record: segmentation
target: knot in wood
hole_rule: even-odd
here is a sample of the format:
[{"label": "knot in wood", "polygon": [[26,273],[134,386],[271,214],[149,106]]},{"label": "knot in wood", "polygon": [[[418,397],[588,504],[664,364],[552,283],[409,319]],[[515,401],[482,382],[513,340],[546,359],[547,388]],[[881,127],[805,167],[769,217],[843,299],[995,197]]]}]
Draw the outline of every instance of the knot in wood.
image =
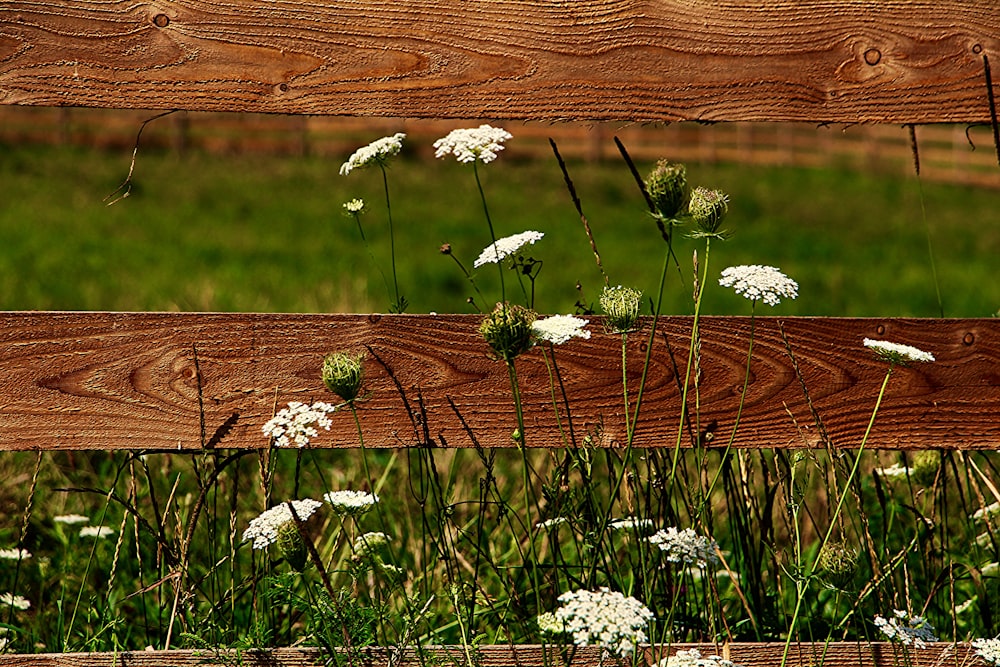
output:
[{"label": "knot in wood", "polygon": [[867,49],[864,54],[864,59],[867,64],[871,66],[877,65],[880,61],[882,56],[881,52],[878,49],[873,48]]},{"label": "knot in wood", "polygon": [[160,28],[164,28],[168,26],[170,22],[169,17],[165,14],[161,14],[154,15],[153,21],[154,25]]}]

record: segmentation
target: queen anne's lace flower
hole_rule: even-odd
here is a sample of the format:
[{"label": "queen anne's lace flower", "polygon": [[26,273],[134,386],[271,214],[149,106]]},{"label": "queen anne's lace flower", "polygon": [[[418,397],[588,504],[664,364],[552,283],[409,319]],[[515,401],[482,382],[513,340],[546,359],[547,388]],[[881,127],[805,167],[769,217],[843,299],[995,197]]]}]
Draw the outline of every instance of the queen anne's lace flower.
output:
[{"label": "queen anne's lace flower", "polygon": [[873,620],[877,628],[885,635],[888,640],[901,643],[905,645],[913,645],[916,649],[924,648],[927,642],[934,642],[938,641],[934,628],[924,617],[907,613],[901,610],[894,610],[892,617],[887,619],[879,615]]},{"label": "queen anne's lace flower", "polygon": [[55,523],[60,523],[68,525],[72,525],[82,523],[89,523],[89,518],[85,516],[77,514],[69,514],[65,515],[58,515],[52,518]]},{"label": "queen anne's lace flower", "polygon": [[79,536],[84,537],[107,538],[116,533],[115,529],[107,526],[85,526],[80,529]]},{"label": "queen anne's lace flower", "polygon": [[602,308],[606,315],[606,328],[613,333],[624,333],[632,330],[635,324],[639,314],[641,303],[642,292],[633,288],[618,285],[618,286],[605,286],[599,300]]},{"label": "queen anne's lace flower", "polygon": [[661,529],[648,538],[649,542],[658,547],[666,556],[667,560],[685,565],[694,565],[701,567],[720,562],[716,553],[718,546],[714,539],[697,535],[693,529],[689,528],[679,531],[674,527],[670,527],[664,530]]},{"label": "queen anne's lace flower", "polygon": [[976,655],[982,658],[983,660],[992,665],[1000,665],[1000,638],[980,638],[972,641],[971,646],[976,650]]},{"label": "queen anne's lace flower", "polygon": [[568,523],[568,518],[559,516],[550,518],[536,524],[536,529],[545,530],[556,528],[560,525]]},{"label": "queen anne's lace flower", "polygon": [[383,532],[367,532],[356,537],[353,544],[353,550],[356,557],[361,557],[376,552],[380,549],[387,546],[390,541],[390,537]]},{"label": "queen anne's lace flower", "polygon": [[26,550],[22,549],[13,548],[11,549],[0,549],[0,559],[7,560],[23,560],[32,558],[32,554]]},{"label": "queen anne's lace flower", "polygon": [[346,213],[351,214],[359,214],[364,210],[365,202],[359,198],[354,198],[343,204]]},{"label": "queen anne's lace flower", "polygon": [[910,362],[935,362],[934,355],[912,346],[884,341],[864,338],[863,342],[864,346],[872,350],[876,356],[885,361],[898,364],[906,364]]},{"label": "queen anne's lace flower", "polygon": [[741,265],[726,268],[721,274],[720,285],[724,287],[732,287],[736,293],[752,301],[762,300],[767,304],[773,306],[777,305],[782,297],[793,299],[797,297],[798,284],[775,267],[760,265]]},{"label": "queen anne's lace flower", "polygon": [[647,518],[633,517],[626,517],[613,520],[609,523],[609,528],[613,530],[622,530],[642,532],[651,532],[655,524],[653,520]]},{"label": "queen anne's lace flower", "polygon": [[331,505],[338,514],[349,516],[364,514],[374,507],[379,500],[378,495],[361,491],[347,490],[341,490],[342,491],[329,492],[324,495],[324,500]]},{"label": "queen anne's lace flower", "polygon": [[345,163],[340,168],[340,175],[347,175],[353,170],[379,164],[385,164],[389,158],[398,154],[402,147],[402,141],[406,136],[405,132],[396,134],[379,139],[355,151]]},{"label": "queen anne's lace flower", "polygon": [[682,650],[658,663],[658,667],[740,667],[740,665],[716,655],[711,655],[703,657],[701,653],[696,649]]},{"label": "queen anne's lace flower", "polygon": [[8,592],[0,593],[0,607],[12,607],[18,610],[27,610],[31,606],[30,601],[22,596],[13,594]]},{"label": "queen anne's lace flower", "polygon": [[897,462],[886,468],[880,468],[875,470],[879,475],[888,479],[900,479],[905,478],[909,470],[907,467],[902,465]]},{"label": "queen anne's lace flower", "polygon": [[977,510],[969,517],[975,520],[981,520],[995,515],[1000,514],[1000,502],[995,502]]},{"label": "queen anne's lace flower", "polygon": [[434,142],[435,157],[440,158],[453,154],[459,162],[467,163],[477,161],[488,163],[498,158],[498,152],[504,149],[504,142],[513,137],[508,131],[485,124],[477,128],[461,129],[454,130],[444,137]]},{"label": "queen anne's lace flower", "polygon": [[544,237],[544,233],[529,230],[521,233],[501,238],[485,248],[474,262],[472,267],[477,268],[489,263],[498,263],[514,254],[524,246],[532,244]]},{"label": "queen anne's lace flower", "polygon": [[[242,537],[244,541],[253,539],[253,549],[263,549],[277,541],[281,527],[294,521],[292,514],[286,503],[282,503],[265,511],[250,522]],[[296,514],[301,521],[305,521],[323,504],[313,499],[291,500]]]},{"label": "queen anne's lace flower", "polygon": [[554,315],[543,319],[534,321],[532,325],[533,333],[537,339],[558,345],[566,342],[574,337],[589,339],[592,333],[583,328],[588,324],[588,320],[569,315]]},{"label": "queen anne's lace flower", "polygon": [[262,428],[264,435],[274,440],[275,446],[282,447],[294,445],[301,448],[309,444],[310,439],[318,435],[318,428],[329,430],[332,423],[328,415],[336,411],[336,406],[323,402],[317,402],[309,405],[296,401],[288,402],[288,407],[281,410],[270,420]]},{"label": "queen anne's lace flower", "polygon": [[619,657],[629,656],[634,650],[636,645],[647,641],[646,629],[654,617],[653,613],[636,599],[602,587],[597,591],[580,590],[564,593],[557,598],[561,605],[554,613],[556,621],[560,622],[572,636],[575,646],[585,646],[595,643]]}]

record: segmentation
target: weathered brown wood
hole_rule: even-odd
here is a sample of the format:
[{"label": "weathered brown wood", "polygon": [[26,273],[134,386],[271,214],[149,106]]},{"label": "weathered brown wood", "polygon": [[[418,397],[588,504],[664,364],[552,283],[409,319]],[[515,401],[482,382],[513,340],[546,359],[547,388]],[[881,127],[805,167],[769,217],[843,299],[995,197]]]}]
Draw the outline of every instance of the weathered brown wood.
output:
[{"label": "weathered brown wood", "polygon": [[[267,446],[260,426],[289,401],[337,400],[323,386],[318,373],[323,355],[333,351],[365,351],[366,397],[359,409],[367,447],[435,446],[460,447],[473,445],[462,419],[482,446],[511,446],[516,423],[505,366],[490,359],[478,331],[479,316],[211,314],[171,313],[23,313],[0,314],[0,449],[192,449],[202,445],[243,448]],[[887,367],[861,345],[865,336],[914,345],[935,355],[938,362],[895,370],[868,445],[880,448],[996,448],[1000,432],[1000,319],[958,320],[757,317],[750,382],[735,444],[739,447],[822,446],[822,441],[782,338],[782,329],[794,354],[814,408],[836,446],[855,447],[860,443]],[[620,446],[624,443],[619,336],[603,333],[598,317],[593,319],[591,340],[574,340],[554,352],[578,436],[597,430],[597,445]],[[707,444],[724,446],[733,427],[744,377],[750,318],[702,318],[700,422]],[[681,405],[678,377],[686,366],[691,318],[661,318],[635,444],[641,447],[674,446]],[[535,349],[517,359],[529,446],[558,446],[561,442],[552,406],[548,372],[540,349]],[[318,447],[358,446],[352,416],[346,411],[334,415],[334,427],[312,441]],[[647,333],[629,338],[629,382],[633,392],[638,387]]]},{"label": "weathered brown wood", "polygon": [[[922,649],[906,648],[884,642],[833,642],[827,643],[792,643],[785,663],[786,667],[878,667],[950,665],[967,666],[986,663],[977,661],[968,644],[933,643]],[[208,664],[233,665],[238,655],[233,651],[171,650],[167,651],[139,651],[116,653],[85,653],[0,655],[0,667],[191,667]],[[489,645],[471,649],[477,666],[484,667],[556,667],[563,665],[578,667],[594,667],[619,664],[592,647],[583,648],[533,645]],[[719,655],[746,667],[777,667],[781,665],[785,647],[783,643],[735,643],[729,645],[679,644],[654,650],[646,649],[646,659],[652,662],[681,650],[698,649],[704,655]],[[366,649],[352,662],[359,667],[385,667],[389,665],[467,665],[465,649],[459,646],[423,648],[423,660],[413,648],[395,655],[391,649],[382,648]],[[323,663],[321,654],[314,649],[275,649],[264,651],[244,651],[239,654],[240,664],[250,667],[314,667]],[[339,664],[348,664],[345,657]]]},{"label": "weathered brown wood", "polygon": [[735,2],[664,0],[621,1],[419,0],[389,3],[373,0],[324,3],[302,0],[221,2],[213,0],[138,3],[115,0],[97,3],[68,0],[6,0],[0,4],[0,103],[17,104],[426,117],[661,120],[778,120],[915,123],[987,121],[989,116],[983,58],[1000,55],[1000,8],[994,0],[831,0],[827,2]]}]

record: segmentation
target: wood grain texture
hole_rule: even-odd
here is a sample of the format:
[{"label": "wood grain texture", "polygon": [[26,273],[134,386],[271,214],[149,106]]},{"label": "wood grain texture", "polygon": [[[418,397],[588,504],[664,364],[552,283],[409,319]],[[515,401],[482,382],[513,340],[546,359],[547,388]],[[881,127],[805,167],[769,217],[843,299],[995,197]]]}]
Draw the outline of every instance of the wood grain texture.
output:
[{"label": "wood grain texture", "polygon": [[[510,447],[516,423],[505,366],[490,359],[478,331],[479,316],[22,312],[0,315],[0,449],[126,449],[259,448],[267,445],[260,427],[288,401],[335,400],[319,379],[320,362],[326,353],[343,350],[365,352],[366,397],[359,409],[367,447],[468,447],[474,440],[487,447]],[[836,447],[859,445],[887,369],[862,346],[864,336],[914,345],[937,356],[937,363],[895,369],[868,445],[881,448],[996,448],[1000,434],[1000,319],[956,320],[757,317],[749,387],[735,443],[738,447],[818,447],[824,444],[801,384],[806,386],[813,408]],[[605,333],[594,317],[592,339],[571,341],[554,352],[577,438],[590,431],[600,447],[624,444],[619,336]],[[701,436],[707,445],[724,446],[733,427],[744,377],[750,318],[702,318]],[[687,360],[691,318],[660,319],[635,445],[642,447],[674,446],[681,404],[680,382]],[[517,358],[529,446],[559,446],[561,442],[550,393],[549,375],[540,348]],[[350,412],[333,414],[334,426],[312,442],[317,447],[353,447],[358,445]],[[629,337],[629,382],[634,394],[639,382],[647,332]],[[801,383],[782,338],[782,330],[798,365]]]},{"label": "wood grain texture", "polygon": [[0,5],[0,103],[34,105],[456,118],[627,120],[795,120],[815,122],[983,122],[989,119],[983,56],[1000,64],[1000,6],[993,0],[825,0],[817,3],[792,0],[415,0],[387,3],[377,0],[164,0],[80,2],[75,0],[4,0]]},{"label": "wood grain texture", "polygon": [[[240,665],[247,667],[313,667],[324,664],[321,655],[313,649],[277,649],[265,651],[244,651],[237,662],[235,652],[187,651],[179,650],[73,654],[0,655],[0,667],[194,667],[207,664]],[[967,644],[934,643],[921,650],[909,649],[883,642],[792,643],[785,666],[790,667],[896,667],[927,667],[945,665],[967,667],[986,664],[977,660]],[[523,645],[519,646],[482,646],[474,650],[475,664],[481,667],[596,667],[631,663],[618,663],[592,648]],[[735,643],[721,646],[708,644],[678,644],[654,651],[647,648],[645,660],[640,659],[637,664],[654,664],[667,653],[697,648],[705,655],[719,655],[746,667],[777,667],[783,663],[784,643]],[[424,665],[466,665],[464,649],[458,646],[424,648],[421,655],[411,648],[397,653],[389,648],[367,649],[351,663],[343,658],[336,664],[360,667],[376,667]]]}]

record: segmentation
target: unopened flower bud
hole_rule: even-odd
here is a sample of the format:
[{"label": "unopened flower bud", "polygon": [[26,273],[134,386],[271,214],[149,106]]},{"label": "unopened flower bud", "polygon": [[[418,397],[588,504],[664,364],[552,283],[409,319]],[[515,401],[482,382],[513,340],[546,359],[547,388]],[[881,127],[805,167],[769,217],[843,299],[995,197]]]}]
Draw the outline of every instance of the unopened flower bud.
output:
[{"label": "unopened flower bud", "polygon": [[606,328],[610,331],[616,333],[623,333],[633,330],[639,314],[642,292],[636,289],[620,286],[613,287],[606,286],[600,297],[600,304],[606,315]]},{"label": "unopened flower bud", "polygon": [[280,553],[294,570],[301,572],[305,569],[308,561],[308,550],[294,520],[282,524],[278,531],[277,542]]},{"label": "unopened flower bud", "polygon": [[831,586],[840,589],[845,589],[851,584],[857,571],[858,557],[857,552],[841,542],[830,542],[819,557],[818,565],[821,575]]},{"label": "unopened flower bud", "polygon": [[527,308],[512,304],[498,303],[493,310],[485,317],[480,326],[480,332],[497,357],[509,362],[533,346],[533,334],[532,325],[536,318],[535,313]]},{"label": "unopened flower bud", "polygon": [[658,217],[664,220],[671,220],[675,221],[687,211],[690,192],[686,175],[686,167],[682,164],[670,162],[666,160],[660,160],[645,181],[645,187],[654,205]]},{"label": "unopened flower bud", "polygon": [[688,211],[700,231],[696,236],[710,235],[724,238],[725,232],[719,232],[719,228],[728,213],[728,196],[720,190],[712,190],[698,186],[691,194]]},{"label": "unopened flower bud", "polygon": [[324,359],[322,370],[322,379],[328,389],[346,401],[353,401],[359,393],[363,379],[363,354],[354,355],[342,352],[328,354]]}]

